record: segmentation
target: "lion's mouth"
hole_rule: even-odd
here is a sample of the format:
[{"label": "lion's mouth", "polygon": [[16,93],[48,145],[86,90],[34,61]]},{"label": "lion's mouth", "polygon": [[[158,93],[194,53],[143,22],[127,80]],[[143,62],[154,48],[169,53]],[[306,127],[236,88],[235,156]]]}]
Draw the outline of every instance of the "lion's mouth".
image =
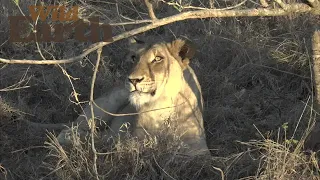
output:
[{"label": "lion's mouth", "polygon": [[156,90],[150,92],[146,92],[140,91],[136,89],[132,91],[129,93],[133,93],[131,94],[136,93],[140,95],[147,94],[151,94],[149,95],[154,96],[156,92]]},{"label": "lion's mouth", "polygon": [[156,89],[157,89],[154,83],[153,82],[149,82],[139,83],[137,84],[131,83],[130,82],[126,84],[129,86],[127,86],[129,90],[132,95],[149,95],[154,96],[156,93]]}]

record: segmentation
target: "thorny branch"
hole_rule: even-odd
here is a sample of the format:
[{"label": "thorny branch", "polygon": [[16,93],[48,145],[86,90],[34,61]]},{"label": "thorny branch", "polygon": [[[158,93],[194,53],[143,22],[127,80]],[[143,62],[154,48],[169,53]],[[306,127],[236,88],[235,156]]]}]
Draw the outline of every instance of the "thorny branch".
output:
[{"label": "thorny branch", "polygon": [[[160,19],[153,20],[150,24],[125,32],[118,35],[114,36],[112,42],[100,42],[93,44],[89,47],[81,54],[67,59],[57,60],[36,60],[14,59],[8,59],[0,58],[0,62],[4,63],[13,64],[44,64],[48,65],[53,64],[59,64],[76,62],[81,60],[89,54],[104,46],[108,45],[114,42],[133,36],[147,31],[159,27],[172,23],[189,19],[197,19],[217,17],[241,17],[264,16],[283,16],[295,13],[307,13],[320,14],[319,7],[315,8],[303,3],[296,3],[292,4],[285,4],[287,9],[279,8],[261,8],[247,9],[233,10],[207,9],[191,11],[184,12],[179,14],[167,17]],[[312,6],[316,6],[320,2],[317,0],[309,0],[310,4],[312,2]]]}]

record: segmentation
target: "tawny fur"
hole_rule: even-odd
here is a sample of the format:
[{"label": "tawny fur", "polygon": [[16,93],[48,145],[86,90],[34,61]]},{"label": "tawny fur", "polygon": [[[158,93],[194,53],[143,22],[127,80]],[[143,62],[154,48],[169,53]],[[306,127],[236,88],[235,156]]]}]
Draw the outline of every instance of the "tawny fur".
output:
[{"label": "tawny fur", "polygon": [[[190,43],[180,39],[167,43],[160,43],[152,45],[142,44],[133,46],[136,54],[130,58],[134,57],[135,63],[131,73],[129,75],[125,87],[119,87],[113,90],[107,95],[96,100],[96,104],[112,113],[133,113],[137,111],[138,115],[117,117],[119,116],[114,117],[103,112],[99,108],[94,107],[94,114],[106,123],[110,125],[113,135],[120,134],[119,130],[123,123],[128,123],[132,124],[131,134],[141,139],[151,136],[155,136],[168,129],[176,136],[179,136],[183,143],[189,146],[189,149],[183,153],[191,155],[200,154],[208,154],[209,152],[207,147],[202,117],[203,103],[201,88],[193,69],[189,65],[189,61],[193,56],[195,51]],[[90,131],[85,116],[80,116],[76,121],[80,135]],[[58,137],[59,142],[65,144],[70,140],[66,135],[71,131],[65,128]],[[90,107],[86,107],[84,113],[89,119],[91,116]]]}]

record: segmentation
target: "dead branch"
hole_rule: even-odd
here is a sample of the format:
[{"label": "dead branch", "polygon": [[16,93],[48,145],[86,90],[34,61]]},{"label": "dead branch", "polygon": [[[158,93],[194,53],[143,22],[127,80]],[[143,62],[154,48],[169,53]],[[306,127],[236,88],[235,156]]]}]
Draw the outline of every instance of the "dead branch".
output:
[{"label": "dead branch", "polygon": [[320,30],[316,30],[313,35],[312,45],[313,53],[313,67],[314,81],[313,79],[315,86],[315,94],[317,103],[316,103],[318,107],[317,106],[317,110],[319,110],[320,98]]},{"label": "dead branch", "polygon": [[[176,2],[168,2],[164,0],[160,0],[161,2],[167,4],[168,6],[179,7],[180,10],[185,9],[192,9],[201,10],[205,10],[209,8],[204,7],[190,6],[191,5],[187,6],[182,6],[180,3]],[[212,4],[210,2],[210,8]]]},{"label": "dead branch", "polygon": [[307,0],[310,5],[314,8],[319,8],[320,6],[320,1],[318,0]]},{"label": "dead branch", "polygon": [[220,172],[221,176],[221,180],[225,180],[225,175],[222,169],[214,166],[212,166],[212,168]]},{"label": "dead branch", "polygon": [[218,9],[211,9],[191,11],[185,12],[165,18],[154,20],[152,24],[150,24],[128,31],[113,37],[113,42],[99,42],[91,45],[89,48],[85,49],[83,53],[78,56],[72,57],[67,59],[57,60],[35,60],[13,59],[6,59],[0,58],[0,62],[4,63],[13,64],[47,64],[45,65],[54,64],[71,63],[80,60],[92,52],[102,47],[114,42],[136,35],[152,29],[172,23],[189,19],[198,19],[218,17],[242,17],[265,16],[283,16],[295,13],[309,13],[318,14],[319,12],[306,4],[300,3],[297,3],[288,5],[286,10],[279,8],[257,8],[253,9],[233,10],[226,10],[222,11]]},{"label": "dead branch", "polygon": [[287,9],[289,5],[285,4],[287,3],[282,2],[282,0],[274,0],[278,5],[279,3],[279,6],[285,10],[287,10]]},{"label": "dead branch", "polygon": [[152,3],[151,4],[149,0],[145,0],[145,3],[147,7],[149,15],[152,20],[157,20],[157,18],[154,12],[154,11]]},{"label": "dead branch", "polygon": [[[187,6],[183,6],[181,5],[177,2],[167,2],[164,0],[162,0],[160,1],[170,6],[176,6],[180,8],[182,10],[186,9],[199,10],[208,10],[209,8],[202,7],[190,6],[191,5]],[[247,0],[243,0],[243,1],[233,6],[229,6],[224,8],[215,9],[221,11],[227,10],[234,9],[241,6],[247,2]],[[210,4],[210,8],[212,5],[213,4]],[[214,9],[214,5],[213,8],[210,9]]]},{"label": "dead branch", "polygon": [[209,0],[209,7],[212,9],[216,8],[215,7],[214,0]]},{"label": "dead branch", "polygon": [[149,19],[141,20],[134,20],[126,22],[115,23],[99,22],[93,22],[86,18],[82,18],[80,19],[87,23],[90,23],[102,25],[107,24],[111,26],[118,26],[133,25],[143,24],[148,23],[150,23],[154,20]]},{"label": "dead branch", "polygon": [[[312,48],[313,52],[312,67],[313,68],[312,77],[314,87],[315,95],[314,109],[317,116],[318,116],[319,109],[320,105],[320,30],[316,29],[314,32],[312,39]],[[305,147],[312,150],[316,151],[318,150],[316,147],[320,142],[319,140],[320,130],[319,122],[316,121],[320,118],[310,118],[310,120],[308,123],[308,128],[303,137],[305,139],[306,139],[305,143]],[[311,108],[313,109],[313,105]]]},{"label": "dead branch", "polygon": [[269,5],[266,0],[260,0],[260,5],[261,3],[262,7],[266,7],[265,8],[269,6]]},{"label": "dead branch", "polygon": [[100,180],[99,179],[97,168],[97,151],[96,151],[94,138],[95,134],[95,129],[96,129],[95,125],[94,106],[93,101],[94,103],[94,89],[96,78],[101,58],[101,56],[102,48],[98,48],[100,49],[97,49],[97,60],[95,65],[95,69],[93,75],[91,85],[90,95],[90,99],[91,117],[91,123],[89,124],[91,131],[91,146],[93,154],[93,169],[96,180]]}]

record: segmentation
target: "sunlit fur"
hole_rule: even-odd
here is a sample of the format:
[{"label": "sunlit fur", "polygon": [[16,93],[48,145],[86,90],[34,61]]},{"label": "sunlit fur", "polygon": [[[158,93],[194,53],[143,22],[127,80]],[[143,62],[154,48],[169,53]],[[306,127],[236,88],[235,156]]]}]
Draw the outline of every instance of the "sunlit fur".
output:
[{"label": "sunlit fur", "polygon": [[[145,137],[145,130],[150,134],[155,134],[167,127],[163,125],[168,118],[171,122],[171,126],[175,124],[174,134],[181,137],[192,149],[201,149],[206,152],[207,148],[203,126],[203,116],[202,118],[203,103],[200,86],[193,70],[189,65],[189,61],[193,55],[191,46],[182,40],[178,39],[170,43],[159,43],[152,46],[148,46],[136,51],[136,61],[133,69],[129,76],[129,79],[143,79],[135,84],[129,83],[128,87],[130,91],[129,100],[140,112],[152,111],[147,113],[138,114],[137,128],[145,129],[144,130],[135,130],[134,134],[139,137]],[[157,57],[162,57],[161,61],[153,63]]]},{"label": "sunlit fur", "polygon": [[[129,98],[131,103],[138,108],[149,103],[156,102],[160,97],[160,100],[165,97],[167,99],[173,97],[177,97],[178,93],[182,87],[183,75],[181,66],[177,60],[172,56],[168,49],[168,44],[162,43],[161,44],[157,44],[141,52],[141,56],[134,69],[131,75],[136,73],[140,74],[141,71],[147,72],[141,76],[144,76],[145,80],[137,84],[136,87],[130,84],[130,91],[132,91]],[[151,66],[150,62],[159,54],[164,57],[163,63],[162,67],[160,67],[158,72],[154,72]],[[165,88],[168,86],[172,87],[174,88]],[[153,75],[153,79],[149,77]]]},{"label": "sunlit fur", "polygon": [[[136,115],[126,116],[114,116],[105,113],[98,108],[94,106],[94,113],[107,124],[110,124],[111,134],[117,135],[121,134],[120,129],[124,123],[134,124],[131,128],[130,132],[139,139],[143,139],[147,136],[156,136],[164,134],[176,137],[189,147],[189,150],[181,152],[189,155],[204,154],[209,154],[204,130],[202,113],[203,109],[203,100],[200,86],[196,76],[193,70],[189,65],[189,61],[193,56],[195,51],[191,45],[184,40],[178,39],[168,43],[158,43],[154,45],[142,44],[131,44],[133,54],[127,56],[134,61],[133,67],[127,78],[125,88],[121,87],[112,91],[107,95],[96,100],[96,103],[104,109],[110,112],[123,114],[130,113],[136,113]],[[79,128],[78,132],[84,132],[89,130],[88,124],[86,120],[82,115],[75,121],[79,124]],[[64,138],[69,131],[65,130],[59,136],[59,142],[66,142]],[[91,117],[91,111],[89,106],[83,110],[87,117]]]}]

